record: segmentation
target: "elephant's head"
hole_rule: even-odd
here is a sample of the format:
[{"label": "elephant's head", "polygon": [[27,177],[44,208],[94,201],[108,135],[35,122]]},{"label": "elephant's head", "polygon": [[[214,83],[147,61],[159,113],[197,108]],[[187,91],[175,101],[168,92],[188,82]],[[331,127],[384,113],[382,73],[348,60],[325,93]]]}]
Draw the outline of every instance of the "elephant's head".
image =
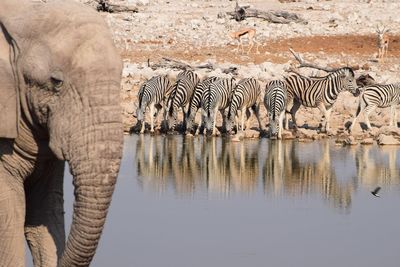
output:
[{"label": "elephant's head", "polygon": [[48,3],[33,3],[29,1],[1,0],[0,5],[0,77],[2,92],[0,102],[0,137],[17,138],[21,133],[21,125],[29,129],[39,139],[48,140],[48,146],[56,157],[68,161],[73,179],[75,198],[72,227],[60,262],[60,266],[88,266],[94,254],[102,231],[116,181],[122,154],[123,133],[122,129],[119,90],[122,64],[106,25],[100,16],[90,9],[72,1],[55,0]]}]

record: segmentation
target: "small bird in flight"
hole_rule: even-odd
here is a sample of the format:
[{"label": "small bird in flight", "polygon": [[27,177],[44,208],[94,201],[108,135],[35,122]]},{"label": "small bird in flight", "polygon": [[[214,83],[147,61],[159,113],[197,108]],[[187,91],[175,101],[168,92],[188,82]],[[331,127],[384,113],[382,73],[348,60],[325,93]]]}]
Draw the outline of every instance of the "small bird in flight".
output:
[{"label": "small bird in flight", "polygon": [[378,195],[379,190],[380,192],[381,187],[377,186],[379,187],[377,187],[372,191],[370,192],[376,197],[380,197],[380,195]]}]

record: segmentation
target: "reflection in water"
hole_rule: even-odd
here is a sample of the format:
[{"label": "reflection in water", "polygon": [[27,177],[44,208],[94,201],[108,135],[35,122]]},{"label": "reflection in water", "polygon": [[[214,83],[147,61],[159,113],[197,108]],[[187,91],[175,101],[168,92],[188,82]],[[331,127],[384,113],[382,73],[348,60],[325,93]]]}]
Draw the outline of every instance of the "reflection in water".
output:
[{"label": "reflection in water", "polygon": [[[268,156],[264,165],[263,172],[264,188],[265,192],[272,192],[276,194],[295,195],[309,194],[315,192],[320,193],[327,201],[332,202],[335,207],[342,209],[348,209],[351,204],[351,194],[354,190],[355,186],[352,179],[347,179],[344,182],[338,179],[335,168],[331,165],[331,145],[327,142],[320,143],[316,146],[312,144],[305,144],[294,142],[287,143],[277,142],[272,142],[269,146]],[[307,150],[311,153],[312,157],[308,157],[300,154],[302,150]]]},{"label": "reflection in water", "polygon": [[224,138],[187,138],[183,136],[155,136],[141,135],[136,137],[136,160],[139,182],[143,190],[150,190],[161,193],[172,187],[176,195],[183,196],[189,196],[199,193],[206,193],[213,196],[225,197],[233,193],[240,193],[251,194],[257,191],[258,186],[262,184],[264,193],[271,196],[290,196],[294,197],[310,195],[321,195],[328,203],[341,210],[349,210],[352,202],[352,195],[360,185],[370,189],[377,185],[388,186],[399,183],[399,164],[397,158],[398,150],[394,147],[381,148],[374,146],[364,146],[348,148],[336,147],[327,141],[323,142],[306,143],[274,141],[264,139],[258,140],[248,140],[236,143]]}]

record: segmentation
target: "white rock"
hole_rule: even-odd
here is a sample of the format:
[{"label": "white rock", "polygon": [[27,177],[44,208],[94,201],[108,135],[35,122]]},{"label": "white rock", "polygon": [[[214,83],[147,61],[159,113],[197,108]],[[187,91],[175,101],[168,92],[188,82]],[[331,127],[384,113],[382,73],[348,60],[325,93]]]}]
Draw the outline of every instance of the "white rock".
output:
[{"label": "white rock", "polygon": [[130,5],[138,5],[140,6],[149,5],[150,1],[148,0],[127,0],[129,6]]}]

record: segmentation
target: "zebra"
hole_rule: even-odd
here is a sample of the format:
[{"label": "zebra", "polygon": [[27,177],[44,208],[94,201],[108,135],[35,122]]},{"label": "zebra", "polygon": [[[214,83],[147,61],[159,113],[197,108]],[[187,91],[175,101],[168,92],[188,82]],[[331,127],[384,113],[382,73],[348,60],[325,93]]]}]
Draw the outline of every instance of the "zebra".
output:
[{"label": "zebra", "polygon": [[[241,112],[241,118],[240,122],[241,130],[244,131],[245,115],[246,117],[246,129],[248,126],[249,118],[251,114],[250,109],[254,112],[259,124],[260,132],[262,129],[262,124],[261,124],[259,111],[260,109],[260,101],[261,87],[257,80],[253,78],[246,78],[239,81],[234,90],[232,96],[231,102],[229,106],[226,123],[226,130],[230,133],[232,129],[239,109]],[[239,130],[238,126],[236,130]]]},{"label": "zebra", "polygon": [[[301,105],[308,107],[318,108],[322,112],[323,120],[321,127],[321,132],[327,132],[329,129],[329,119],[332,107],[341,91],[347,90],[356,95],[357,87],[354,73],[352,69],[348,67],[344,67],[336,70],[323,77],[316,77],[310,78],[297,74],[293,74],[285,78],[288,88],[288,100],[286,108],[286,113],[290,113],[295,128],[297,131],[297,126],[295,118],[295,114]],[[285,129],[288,129],[288,116],[286,116],[286,120]]]},{"label": "zebra", "polygon": [[196,86],[200,80],[197,74],[190,70],[186,70],[181,72],[177,75],[177,79],[174,85],[173,90],[168,100],[167,111],[164,116],[165,120],[167,123],[167,128],[173,129],[175,127],[177,119],[177,113],[179,108],[182,108],[184,121],[186,117],[185,108],[188,106],[193,93]]},{"label": "zebra", "polygon": [[283,120],[285,115],[285,111],[287,103],[288,91],[287,85],[284,81],[278,80],[274,80],[267,83],[265,91],[264,100],[264,104],[268,113],[269,121],[269,129],[270,137],[275,138],[282,139],[282,134]]},{"label": "zebra", "polygon": [[150,110],[151,133],[155,132],[154,131],[154,119],[157,115],[163,106],[165,109],[166,100],[170,94],[172,90],[173,85],[168,76],[160,76],[162,75],[153,77],[142,84],[139,90],[138,94],[138,98],[139,104],[136,111],[136,116],[139,124],[141,124],[141,128],[140,133],[144,133],[145,129],[145,111],[148,106]]},{"label": "zebra", "polygon": [[236,84],[234,78],[221,78],[210,84],[208,88],[204,93],[203,98],[202,107],[205,124],[208,133],[210,132],[212,127],[212,135],[216,135],[215,126],[217,111],[221,111],[220,112],[225,122],[225,117],[224,110],[229,106],[232,94]]},{"label": "zebra", "polygon": [[367,86],[362,89],[362,93],[360,97],[359,105],[349,131],[352,131],[356,121],[361,112],[365,113],[364,114],[365,120],[368,130],[372,129],[369,120],[369,115],[374,109],[379,108],[383,108],[390,107],[390,121],[389,126],[397,126],[397,112],[396,107],[400,102],[400,83],[396,83],[392,84],[382,85],[378,84]]},{"label": "zebra", "polygon": [[[192,96],[187,114],[186,123],[186,131],[190,131],[192,129],[194,120],[197,112],[198,110],[201,106],[204,94],[204,93],[208,88],[211,83],[215,82],[218,78],[214,76],[204,79],[202,82],[198,83]],[[195,134],[197,135],[201,126],[204,121],[202,115],[200,121],[200,122]]]}]

